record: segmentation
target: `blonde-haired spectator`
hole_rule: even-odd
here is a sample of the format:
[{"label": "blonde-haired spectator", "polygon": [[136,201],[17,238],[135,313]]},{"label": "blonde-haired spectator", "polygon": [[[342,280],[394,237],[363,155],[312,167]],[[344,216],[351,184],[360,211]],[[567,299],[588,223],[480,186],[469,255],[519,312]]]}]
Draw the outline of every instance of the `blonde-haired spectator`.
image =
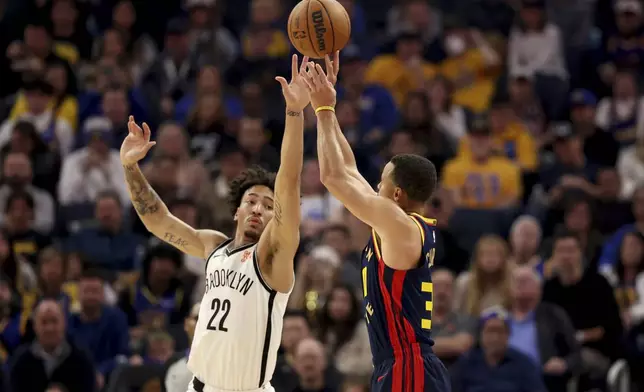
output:
[{"label": "blonde-haired spectator", "polygon": [[508,260],[509,252],[507,243],[500,237],[496,235],[484,235],[476,243],[470,270],[460,274],[456,281],[456,290],[454,302],[455,310],[477,317],[482,310],[494,306],[508,306],[510,301],[510,278],[511,266]]}]

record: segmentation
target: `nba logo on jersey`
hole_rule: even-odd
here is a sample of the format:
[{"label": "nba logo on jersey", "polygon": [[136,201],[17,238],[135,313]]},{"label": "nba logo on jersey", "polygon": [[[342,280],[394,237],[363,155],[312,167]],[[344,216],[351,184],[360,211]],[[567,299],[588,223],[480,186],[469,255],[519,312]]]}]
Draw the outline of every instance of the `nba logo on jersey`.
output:
[{"label": "nba logo on jersey", "polygon": [[252,253],[248,250],[246,250],[243,254],[241,260],[242,263],[246,262],[250,257]]}]

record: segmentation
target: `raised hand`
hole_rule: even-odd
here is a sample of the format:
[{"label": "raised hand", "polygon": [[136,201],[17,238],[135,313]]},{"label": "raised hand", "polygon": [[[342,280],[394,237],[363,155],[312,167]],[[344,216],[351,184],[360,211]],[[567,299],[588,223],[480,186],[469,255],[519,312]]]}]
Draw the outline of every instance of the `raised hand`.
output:
[{"label": "raised hand", "polygon": [[[316,109],[323,106],[335,107],[336,101],[336,92],[332,80],[338,76],[334,74],[333,66],[327,66],[327,75],[320,65],[312,62],[308,62],[306,73],[303,73],[303,79],[308,88],[312,107]],[[331,63],[327,56],[326,58],[327,64]]]},{"label": "raised hand", "polygon": [[340,64],[339,55],[339,51],[335,51],[333,62],[328,55],[325,55],[325,65],[327,78],[331,84],[335,86],[338,78]]},{"label": "raised hand", "polygon": [[307,56],[304,57],[301,65],[298,71],[298,56],[294,54],[292,57],[292,73],[290,82],[287,83],[286,79],[278,76],[275,79],[280,83],[286,103],[287,110],[298,112],[301,112],[310,102],[309,94],[305,85],[302,79],[302,76],[309,59]]},{"label": "raised hand", "polygon": [[128,123],[128,129],[129,133],[123,142],[120,151],[120,157],[123,165],[128,165],[136,163],[145,157],[150,148],[157,143],[150,141],[151,132],[149,126],[145,123],[143,123],[143,129],[135,123],[134,117],[130,115]]}]

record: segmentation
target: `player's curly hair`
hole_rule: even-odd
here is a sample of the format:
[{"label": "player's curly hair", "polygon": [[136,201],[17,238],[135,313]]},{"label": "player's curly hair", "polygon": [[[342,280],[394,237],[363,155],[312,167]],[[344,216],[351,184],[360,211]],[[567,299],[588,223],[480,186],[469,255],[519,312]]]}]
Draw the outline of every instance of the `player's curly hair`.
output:
[{"label": "player's curly hair", "polygon": [[258,166],[252,166],[246,169],[231,181],[228,201],[231,212],[234,215],[237,210],[246,191],[253,186],[262,185],[274,190],[275,184],[275,173],[272,173]]}]

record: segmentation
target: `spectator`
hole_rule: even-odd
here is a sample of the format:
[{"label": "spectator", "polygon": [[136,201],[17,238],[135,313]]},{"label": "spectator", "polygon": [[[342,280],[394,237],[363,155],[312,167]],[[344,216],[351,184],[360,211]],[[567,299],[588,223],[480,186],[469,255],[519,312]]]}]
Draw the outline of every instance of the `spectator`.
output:
[{"label": "spectator", "polygon": [[268,144],[269,138],[261,118],[256,118],[246,117],[241,119],[240,126],[237,138],[237,142],[241,148],[247,155],[251,164],[256,164],[274,171],[279,165],[279,155],[275,148]]},{"label": "spectator", "polygon": [[112,145],[115,148],[120,148],[120,145],[127,134],[127,125],[128,113],[130,110],[130,103],[128,99],[128,95],[126,89],[117,84],[113,84],[106,87],[101,99],[101,110],[104,117],[108,119],[111,124],[112,136],[113,134]]},{"label": "spectator", "polygon": [[299,380],[298,386],[292,392],[304,392],[312,390],[326,392],[331,392],[337,390],[337,385],[330,385],[326,382],[324,373],[328,365],[324,351],[324,346],[317,340],[310,338],[305,338],[298,343],[295,353],[295,367]]},{"label": "spectator", "polygon": [[635,221],[634,223],[625,224],[611,237],[605,241],[599,261],[599,267],[601,271],[616,263],[619,257],[619,249],[623,240],[623,237],[628,233],[635,231],[642,233],[644,233],[644,226],[641,225],[644,223],[644,186],[640,186],[633,192],[632,203],[632,210]]},{"label": "spectator", "polygon": [[284,316],[281,343],[277,356],[275,373],[272,380],[272,384],[276,389],[283,390],[291,390],[295,389],[297,377],[293,368],[295,363],[295,352],[299,344],[303,339],[311,337],[312,334],[306,313],[292,310],[287,310]]},{"label": "spectator", "polygon": [[[34,217],[33,228],[43,234],[49,234],[53,228],[54,224],[55,213],[54,202],[52,198],[47,192],[32,185],[33,173],[31,163],[27,155],[20,153],[9,153],[5,157],[2,169],[4,184],[0,186],[0,206],[6,208],[10,194],[17,192],[23,192],[29,195],[33,199],[34,205]],[[0,223],[6,219],[5,215],[0,215]]]},{"label": "spectator", "polygon": [[380,55],[373,59],[366,71],[365,79],[367,83],[379,84],[388,90],[399,107],[403,105],[406,95],[417,87],[423,85],[425,81],[430,79],[435,76],[436,70],[430,63],[424,61],[422,57],[422,37],[418,32],[410,30],[398,32],[396,39],[395,48],[395,54]]},{"label": "spectator", "polygon": [[60,174],[61,161],[60,156],[56,153],[51,151],[45,143],[40,138],[33,124],[27,121],[17,121],[12,132],[10,143],[0,152],[6,159],[6,155],[12,153],[18,153],[27,155],[31,161],[33,172],[33,185],[46,191],[54,195]]},{"label": "spectator", "polygon": [[510,331],[510,322],[507,312],[499,308],[489,308],[481,314],[480,325],[480,345],[474,348],[459,360],[452,369],[453,380],[452,385],[454,392],[473,392],[478,390],[495,391],[509,390],[524,392],[544,392],[545,388],[538,367],[524,354],[508,346]]},{"label": "spectator", "polygon": [[[155,157],[160,156],[176,160],[179,165],[176,180],[180,191],[192,194],[196,194],[205,185],[208,180],[208,174],[202,164],[198,159],[191,159],[186,132],[179,124],[173,123],[165,123],[158,129],[157,144],[154,154]],[[144,168],[146,174],[151,170],[154,165],[154,160],[152,163]],[[164,173],[165,176],[170,173]]]},{"label": "spectator", "polygon": [[598,170],[597,179],[598,196],[595,204],[594,215],[594,225],[602,235],[611,235],[624,225],[633,221],[633,217],[631,203],[620,196],[621,187],[622,189],[620,178],[616,169],[611,166]]},{"label": "spectator", "polygon": [[620,195],[627,199],[633,196],[635,189],[644,183],[644,138],[639,137],[633,145],[620,150],[617,164],[617,168],[619,172],[621,183]]},{"label": "spectator", "polygon": [[493,208],[507,208],[515,206],[518,202],[521,195],[521,179],[519,167],[503,156],[495,156],[494,149],[489,127],[485,121],[478,121],[473,124],[468,139],[469,149],[472,157],[460,155],[449,161],[443,169],[442,178],[442,185],[451,192],[456,201],[456,205],[468,208],[480,209]]},{"label": "spectator", "polygon": [[[167,362],[164,377],[164,384],[162,390],[165,392],[182,392],[188,389],[189,385],[193,379],[193,374],[187,367],[187,365],[189,350],[185,352],[180,353],[173,359],[171,359]],[[196,303],[192,308],[190,313],[184,322],[184,330],[191,344],[192,343],[199,313],[200,303]]]},{"label": "spectator", "polygon": [[518,25],[511,31],[508,52],[508,66],[511,75],[526,75],[537,79],[536,85],[542,99],[548,104],[547,113],[550,118],[556,118],[564,107],[567,90],[566,82],[568,78],[565,61],[565,57],[559,28],[547,20],[544,9],[546,1],[540,0],[524,0],[519,12]]},{"label": "spectator", "polygon": [[610,267],[602,271],[604,275],[613,288],[615,298],[620,309],[623,324],[627,329],[638,324],[644,320],[644,238],[640,232],[632,232],[624,235],[620,248],[620,252],[619,259],[614,267]]},{"label": "spectator", "polygon": [[72,125],[62,118],[56,117],[54,111],[50,105],[54,92],[52,85],[41,79],[36,79],[23,84],[23,88],[26,104],[25,112],[19,117],[14,120],[8,119],[0,125],[0,146],[3,147],[8,144],[11,138],[12,131],[16,121],[23,120],[29,121],[33,123],[43,141],[64,156],[71,151],[73,144],[73,135],[74,131]]},{"label": "spectator", "polygon": [[79,14],[76,3],[71,0],[55,0],[51,6],[52,36],[54,43],[54,49],[58,52],[73,65],[77,64],[81,57],[86,58],[88,57],[91,45],[91,38],[83,23],[78,23]]},{"label": "spectator", "polygon": [[12,389],[16,391],[31,391],[46,390],[51,383],[60,383],[70,392],[90,392],[95,390],[95,371],[91,361],[87,354],[65,339],[66,329],[64,313],[60,306],[53,300],[45,300],[35,309],[34,318],[34,327],[36,335],[36,339],[33,343],[22,346],[15,356],[10,367],[10,379]]},{"label": "spectator", "polygon": [[337,369],[342,375],[367,379],[371,375],[373,367],[369,365],[371,361],[371,353],[366,323],[362,315],[360,304],[353,288],[347,285],[333,287],[326,303],[322,309],[318,318],[320,339],[325,345],[333,360]]},{"label": "spectator", "polygon": [[449,223],[454,211],[455,205],[449,192],[443,188],[439,188],[432,196],[426,207],[427,216],[431,216],[437,219],[436,232],[436,253],[434,265],[438,267],[443,267],[448,269],[455,274],[463,272],[469,265],[469,254],[463,248],[456,237],[450,230]]},{"label": "spectator", "polygon": [[614,81],[612,85],[612,96],[602,99],[597,107],[596,120],[597,126],[612,134],[614,138],[618,141],[621,147],[625,147],[634,144],[638,136],[644,134],[644,118],[640,117],[640,113],[644,110],[644,99],[640,93],[637,82],[637,77],[630,71],[618,71],[614,77]]},{"label": "spectator", "polygon": [[294,287],[289,302],[289,308],[296,310],[308,310],[311,321],[315,321],[317,309],[323,308],[334,284],[334,278],[340,265],[341,261],[336,251],[329,246],[322,245],[312,249],[309,255],[302,255],[298,265]]},{"label": "spectator", "polygon": [[110,122],[103,118],[97,117],[85,121],[83,132],[84,147],[70,154],[63,162],[62,172],[58,188],[58,201],[65,206],[77,204],[87,204],[96,202],[98,195],[106,191],[113,190],[118,193],[121,204],[129,203],[129,197],[118,152],[111,149],[113,136]]},{"label": "spectator", "polygon": [[147,330],[162,328],[168,325],[180,324],[190,311],[190,293],[179,280],[178,273],[181,266],[181,254],[173,248],[161,243],[160,245],[150,248],[142,264],[142,271],[138,280],[119,297],[119,306],[127,315],[131,333],[135,337],[140,339]]},{"label": "spectator", "polygon": [[94,213],[95,224],[84,227],[68,238],[67,247],[69,251],[81,253],[89,257],[93,264],[114,272],[125,272],[134,270],[141,252],[142,238],[130,232],[124,223],[123,208],[119,195],[111,191],[103,191],[97,195]]},{"label": "spectator", "polygon": [[523,74],[518,74],[510,75],[510,79],[508,89],[509,98],[511,106],[515,114],[520,121],[525,124],[535,142],[536,147],[540,148],[550,142],[549,136],[546,132],[545,126],[546,120],[544,110],[539,98],[536,94],[533,75]]},{"label": "spectator", "polygon": [[434,42],[439,38],[442,26],[440,13],[431,7],[427,2],[411,0],[411,1],[394,5],[389,11],[387,17],[387,32],[389,36],[396,37],[400,33],[412,28],[419,32],[424,47],[431,47]]},{"label": "spectator", "polygon": [[506,242],[501,238],[495,235],[487,235],[480,238],[475,247],[470,271],[462,272],[456,281],[454,304],[455,310],[476,317],[484,309],[494,306],[500,306],[507,307],[510,302],[510,275],[511,267],[508,261],[508,248]]},{"label": "spectator", "polygon": [[347,101],[357,106],[359,111],[358,128],[355,135],[346,134],[352,146],[372,145],[389,135],[397,124],[398,116],[396,105],[391,94],[384,88],[377,84],[367,82],[365,78],[368,65],[365,55],[357,46],[350,46],[342,51],[342,74],[337,90],[339,102]]},{"label": "spectator", "polygon": [[612,32],[605,41],[602,50],[602,54],[601,63],[598,69],[601,80],[607,85],[612,85],[618,69],[624,69],[639,70],[644,62],[639,48],[631,47],[630,43],[642,38],[642,5],[639,1],[633,0],[620,0],[613,3],[615,15],[616,31]]},{"label": "spectator", "polygon": [[127,320],[124,314],[117,308],[105,304],[104,291],[105,282],[101,274],[91,270],[84,273],[79,282],[79,301],[80,307],[79,311],[73,311],[70,316],[68,328],[77,345],[86,349],[91,355],[97,371],[96,378],[100,390],[105,385],[107,378],[118,363],[126,361],[129,354],[129,340]]},{"label": "spectator", "polygon": [[458,24],[446,25],[444,27],[444,46],[447,56],[440,66],[440,73],[450,80],[454,89],[452,97],[454,103],[471,110],[476,113],[480,113],[486,110],[494,90],[494,72],[501,64],[501,58],[480,31],[472,29],[468,30],[465,25]]},{"label": "spectator", "polygon": [[435,269],[432,273],[433,288],[432,335],[434,342],[433,350],[437,357],[449,368],[456,362],[461,355],[470,350],[474,342],[474,336],[476,327],[475,320],[469,316],[453,309],[454,287],[454,276],[448,269]]},{"label": "spectator", "polygon": [[573,133],[579,135],[583,140],[584,154],[591,164],[602,166],[615,166],[620,148],[619,144],[615,139],[612,133],[606,131],[606,129],[599,128],[595,123],[597,99],[595,95],[590,91],[585,89],[577,89],[572,92],[570,98],[570,118]]},{"label": "spectator", "polygon": [[448,136],[454,147],[458,146],[460,139],[466,135],[467,131],[467,113],[463,107],[453,102],[452,98],[454,91],[454,87],[448,79],[439,76],[435,78],[429,84],[427,90],[429,101],[429,110],[434,120],[434,126],[442,131]]},{"label": "spectator", "polygon": [[12,248],[16,255],[24,257],[35,266],[38,252],[51,242],[51,238],[43,235],[32,229],[35,216],[35,206],[34,199],[27,193],[23,191],[14,191],[8,197],[6,202],[4,211],[5,215],[3,226]]},{"label": "spectator", "polygon": [[559,306],[564,309],[570,318],[576,331],[576,338],[582,346],[582,358],[584,371],[591,379],[594,384],[602,385],[611,362],[621,355],[620,341],[623,331],[619,310],[612,289],[604,277],[598,274],[592,269],[584,269],[582,247],[580,241],[576,235],[569,232],[562,232],[555,238],[553,246],[553,259],[557,268],[555,277],[546,282],[543,293],[543,300]]},{"label": "spectator", "polygon": [[286,57],[289,52],[289,48],[286,36],[277,26],[282,16],[283,8],[281,2],[277,0],[251,0],[250,5],[250,20],[246,30],[242,35],[242,50],[244,55],[248,57],[269,58],[273,58]]},{"label": "spectator", "polygon": [[200,65],[207,64],[215,64],[225,71],[234,61],[240,51],[234,37],[228,29],[221,25],[221,16],[215,0],[189,0],[184,4],[188,9],[190,25],[189,35],[190,39],[190,48],[198,57],[198,62]]},{"label": "spectator", "polygon": [[342,204],[327,191],[320,180],[320,169],[317,159],[307,158],[303,165],[301,199],[302,231],[308,236],[313,236],[317,234],[324,228],[327,220],[337,220],[341,213],[343,208]]},{"label": "spectator", "polygon": [[16,348],[22,343],[21,324],[21,316],[19,313],[19,308],[21,300],[20,296],[13,292],[11,285],[11,281],[3,275],[0,275],[0,363],[4,369],[9,361],[9,355],[13,354]]},{"label": "spectator", "polygon": [[36,289],[37,283],[36,275],[31,265],[22,257],[15,254],[4,232],[0,231],[0,274],[9,280],[12,290],[16,293],[22,293],[31,291]]},{"label": "spectator", "polygon": [[351,248],[352,243],[355,239],[350,230],[344,223],[335,223],[327,226],[321,233],[321,244],[329,246],[335,250],[342,262],[342,264],[338,272],[338,278],[341,283],[351,286],[355,288],[354,292],[361,292],[361,253],[357,252]]},{"label": "spectator", "polygon": [[540,248],[542,236],[541,228],[538,222],[534,217],[527,215],[522,215],[515,220],[511,226],[509,238],[510,250],[509,262],[517,266],[527,266],[532,267],[542,273],[541,257],[537,253]]},{"label": "spectator", "polygon": [[567,392],[567,385],[571,378],[579,373],[581,369],[581,359],[580,348],[575,338],[575,331],[570,320],[563,310],[555,306],[545,303],[540,303],[541,297],[541,279],[531,266],[521,266],[513,271],[512,287],[512,299],[509,346],[526,355],[542,368],[545,383],[549,392]]}]

